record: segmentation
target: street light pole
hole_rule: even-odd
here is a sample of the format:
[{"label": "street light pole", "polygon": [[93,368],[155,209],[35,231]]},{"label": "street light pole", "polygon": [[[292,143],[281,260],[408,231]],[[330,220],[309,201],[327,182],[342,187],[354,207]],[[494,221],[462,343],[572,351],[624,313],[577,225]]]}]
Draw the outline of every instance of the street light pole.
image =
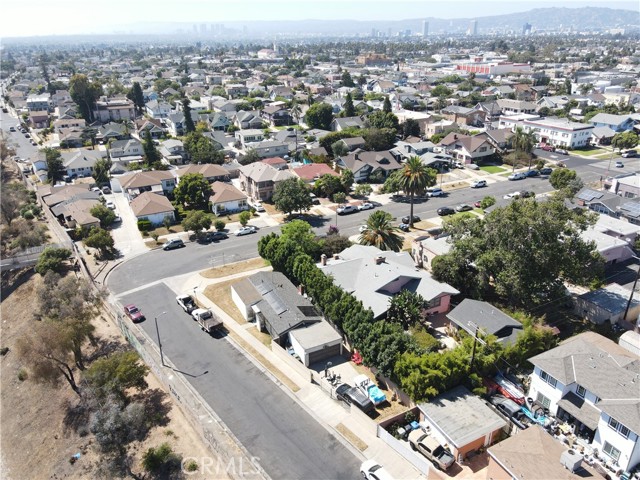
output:
[{"label": "street light pole", "polygon": [[[154,319],[157,336],[158,343],[160,354],[161,361],[161,365],[164,367],[165,366],[162,348],[158,325],[158,316],[156,316],[155,315]],[[162,312],[159,316],[161,316],[167,313],[166,311]]]}]

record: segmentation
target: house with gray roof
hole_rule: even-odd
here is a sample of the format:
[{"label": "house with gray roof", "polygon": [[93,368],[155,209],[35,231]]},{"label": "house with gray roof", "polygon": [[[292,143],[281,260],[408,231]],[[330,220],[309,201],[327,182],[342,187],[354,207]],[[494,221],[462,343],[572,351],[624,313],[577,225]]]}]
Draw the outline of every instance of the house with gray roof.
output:
[{"label": "house with gray roof", "polygon": [[590,123],[595,127],[608,127],[616,133],[632,130],[635,122],[630,115],[619,115],[604,113],[599,113],[591,118]]},{"label": "house with gray roof", "polygon": [[336,165],[341,169],[348,169],[352,171],[354,175],[354,181],[359,182],[363,182],[368,181],[373,174],[383,181],[394,171],[402,168],[402,164],[394,157],[390,151],[361,151],[342,156],[336,159]]},{"label": "house with gray roof", "polygon": [[428,302],[427,313],[445,313],[449,308],[451,296],[456,295],[460,292],[444,282],[439,282],[432,278],[428,272],[416,269],[413,260],[408,252],[399,252],[383,251],[373,246],[353,245],[332,258],[323,258],[319,267],[325,275],[332,276],[335,284],[361,301],[365,307],[372,310],[375,318],[383,318],[386,314],[391,298],[403,290],[408,290],[421,295]]},{"label": "house with gray roof", "polygon": [[269,200],[272,196],[278,183],[294,176],[289,170],[281,170],[276,168],[269,164],[261,162],[258,162],[240,167],[239,175],[242,189],[246,192],[249,197],[255,200]]},{"label": "house with gray roof", "polygon": [[73,178],[80,177],[90,177],[96,162],[105,156],[105,152],[99,150],[78,149],[61,153],[63,164],[67,175]]},{"label": "house with gray roof", "polygon": [[255,321],[259,331],[269,333],[274,341],[283,346],[287,343],[289,331],[310,326],[323,320],[322,314],[316,308],[305,296],[301,295],[297,288],[280,272],[258,272],[231,285],[232,299],[244,317],[249,321]]},{"label": "house with gray roof", "polygon": [[520,322],[516,320],[488,302],[480,301],[466,298],[446,315],[451,322],[451,326],[456,329],[462,329],[472,336],[476,336],[476,332],[481,335],[492,335],[496,337],[498,342],[504,345],[514,344],[518,336],[523,330],[523,326]]},{"label": "house with gray roof", "polygon": [[586,207],[596,212],[614,217],[618,217],[618,208],[624,200],[621,197],[610,192],[594,190],[586,187],[578,192],[575,197],[576,203],[580,206]]},{"label": "house with gray roof", "polygon": [[357,116],[353,117],[335,118],[331,123],[330,127],[331,131],[340,131],[344,130],[348,128],[364,128],[365,124],[364,120],[360,117]]},{"label": "house with gray roof", "polygon": [[[596,324],[601,324],[608,322],[615,325],[620,320],[625,320],[633,323],[640,313],[640,300],[636,298],[632,298],[630,304],[631,290],[615,283],[613,283],[602,288],[584,293],[576,298],[574,302],[574,313],[579,316]],[[627,303],[629,307],[627,310]]]},{"label": "house with gray roof", "polygon": [[623,472],[640,463],[640,356],[633,352],[594,332],[585,332],[566,340],[556,347],[529,359],[534,366],[528,396],[555,416],[574,425],[575,434],[592,448],[597,449],[601,457],[617,465]]}]

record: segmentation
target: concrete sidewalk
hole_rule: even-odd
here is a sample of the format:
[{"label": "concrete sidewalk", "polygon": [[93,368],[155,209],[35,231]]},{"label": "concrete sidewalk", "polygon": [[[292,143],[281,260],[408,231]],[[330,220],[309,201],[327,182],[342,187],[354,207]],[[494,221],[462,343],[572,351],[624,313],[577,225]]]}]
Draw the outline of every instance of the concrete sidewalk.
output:
[{"label": "concrete sidewalk", "polygon": [[[188,274],[163,280],[175,293],[192,292],[196,286],[197,299],[200,304],[213,311],[222,318],[225,326],[240,341],[235,343],[255,362],[259,362],[262,369],[278,383],[282,389],[299,403],[304,409],[362,460],[374,458],[388,470],[396,479],[417,479],[425,477],[407,461],[376,436],[376,422],[361,415],[353,415],[337,401],[330,398],[328,394],[318,386],[310,382],[310,376],[305,378],[299,372],[280,360],[273,351],[249,331],[256,327],[252,324],[240,324],[203,294],[207,286],[226,281],[251,275],[259,271],[270,271],[270,266],[215,279],[208,279],[199,274]],[[340,433],[339,429],[349,431],[356,439],[350,439]],[[283,374],[289,382],[281,382]],[[248,351],[247,346],[253,351]]]}]

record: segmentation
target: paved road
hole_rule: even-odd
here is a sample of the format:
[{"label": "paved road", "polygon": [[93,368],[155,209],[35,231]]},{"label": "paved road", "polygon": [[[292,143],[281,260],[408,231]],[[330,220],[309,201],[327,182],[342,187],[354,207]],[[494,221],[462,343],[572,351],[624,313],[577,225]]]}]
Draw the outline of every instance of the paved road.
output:
[{"label": "paved road", "polygon": [[134,303],[146,314],[147,320],[140,325],[157,344],[157,334],[154,320],[156,316],[164,354],[183,374],[253,456],[259,457],[259,463],[273,479],[354,479],[358,477],[359,460],[253,364],[225,339],[213,338],[201,331],[195,322],[174,302],[175,294],[163,283],[120,298],[121,304]]}]

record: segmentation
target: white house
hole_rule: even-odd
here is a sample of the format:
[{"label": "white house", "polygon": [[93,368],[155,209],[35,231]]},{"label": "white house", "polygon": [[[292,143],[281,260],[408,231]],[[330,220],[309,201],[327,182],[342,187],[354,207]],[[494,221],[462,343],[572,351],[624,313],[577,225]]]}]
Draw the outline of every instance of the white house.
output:
[{"label": "white house", "polygon": [[523,120],[523,127],[526,132],[533,132],[538,142],[549,144],[558,147],[573,149],[588,146],[593,130],[593,125],[585,124],[576,122],[572,122],[564,118],[542,118],[542,119]]},{"label": "white house", "polygon": [[246,210],[250,209],[249,208],[247,195],[242,192],[232,185],[232,184],[219,181],[214,181],[211,186],[212,194],[209,200],[210,200],[212,212],[216,215],[225,215],[229,213]]},{"label": "white house", "polygon": [[63,164],[67,175],[73,178],[78,177],[88,177],[92,175],[93,169],[98,159],[103,158],[104,152],[97,150],[91,150],[80,149],[62,153]]},{"label": "white house", "polygon": [[175,219],[175,208],[165,196],[147,191],[136,197],[130,204],[132,211],[138,220],[148,220],[154,225],[162,225],[165,219],[168,218],[173,222]]},{"label": "white house", "polygon": [[529,359],[534,366],[528,396],[559,418],[567,420],[574,425],[574,433],[583,439],[593,449],[597,449],[599,456],[619,466],[624,471],[640,463],[640,356],[594,332],[586,332],[570,338],[554,348]]}]

